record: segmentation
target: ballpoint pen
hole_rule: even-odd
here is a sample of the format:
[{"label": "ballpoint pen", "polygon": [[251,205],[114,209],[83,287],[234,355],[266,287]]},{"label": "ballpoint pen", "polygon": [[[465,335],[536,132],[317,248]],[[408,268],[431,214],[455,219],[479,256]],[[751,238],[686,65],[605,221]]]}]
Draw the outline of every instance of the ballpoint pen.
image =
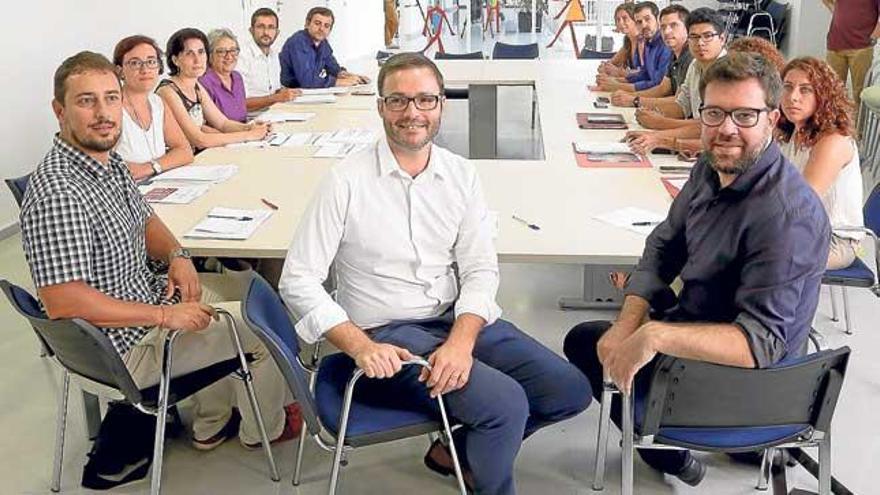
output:
[{"label": "ballpoint pen", "polygon": [[240,221],[249,221],[253,220],[253,218],[248,216],[244,216],[240,217],[223,215],[207,215],[208,218],[220,219],[224,219]]},{"label": "ballpoint pen", "polygon": [[541,229],[538,225],[530,223],[527,221],[521,218],[516,215],[512,215],[512,218],[517,221],[528,227],[528,228],[536,231]]},{"label": "ballpoint pen", "polygon": [[648,226],[657,225],[662,222],[656,221],[638,221],[636,222],[632,222],[632,226]]},{"label": "ballpoint pen", "polygon": [[278,206],[264,198],[261,198],[261,202],[263,203],[271,209],[274,210],[278,210],[279,208]]}]

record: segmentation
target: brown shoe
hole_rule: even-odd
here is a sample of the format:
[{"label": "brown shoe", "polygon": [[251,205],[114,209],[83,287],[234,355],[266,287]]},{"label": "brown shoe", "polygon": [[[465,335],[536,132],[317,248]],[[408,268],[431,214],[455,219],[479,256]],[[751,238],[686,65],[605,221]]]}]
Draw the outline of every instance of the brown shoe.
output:
[{"label": "brown shoe", "polygon": [[[424,457],[424,464],[431,470],[444,476],[451,476],[455,477],[455,468],[451,453],[448,448],[439,440],[435,440],[427,452]],[[462,474],[468,493],[475,493],[473,476],[471,471],[462,465]]]},{"label": "brown shoe", "polygon": [[[294,439],[299,437],[302,431],[303,422],[299,404],[295,402],[284,407],[285,417],[285,424],[282,433],[276,438],[270,441],[270,445]],[[262,448],[262,442],[248,443],[241,441],[242,446],[248,450],[256,450]]]},{"label": "brown shoe", "polygon": [[209,451],[214,449],[230,438],[238,434],[241,418],[237,409],[233,408],[231,417],[220,431],[211,437],[203,440],[193,437],[192,442],[193,447],[202,451]]}]

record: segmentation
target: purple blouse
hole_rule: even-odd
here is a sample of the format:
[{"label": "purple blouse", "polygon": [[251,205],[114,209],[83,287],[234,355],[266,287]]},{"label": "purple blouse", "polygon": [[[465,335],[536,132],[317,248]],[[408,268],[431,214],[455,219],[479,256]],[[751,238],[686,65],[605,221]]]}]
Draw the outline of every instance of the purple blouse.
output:
[{"label": "purple blouse", "polygon": [[241,74],[235,70],[231,74],[232,81],[231,90],[226,88],[223,84],[219,76],[213,69],[209,68],[204,75],[199,78],[199,82],[203,85],[212,100],[226,117],[232,120],[242,122],[246,122],[247,118],[246,99],[244,84]]}]

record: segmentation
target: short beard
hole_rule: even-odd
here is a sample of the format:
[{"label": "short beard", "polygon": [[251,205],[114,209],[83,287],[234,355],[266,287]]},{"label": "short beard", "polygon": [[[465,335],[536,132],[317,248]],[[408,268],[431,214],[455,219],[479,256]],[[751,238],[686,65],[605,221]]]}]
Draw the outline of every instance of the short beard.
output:
[{"label": "short beard", "polygon": [[751,153],[738,159],[729,165],[721,165],[718,161],[717,157],[711,151],[707,150],[705,153],[709,163],[713,170],[722,174],[739,176],[746,172],[757,160],[760,155],[760,150],[756,153]]},{"label": "short beard", "polygon": [[410,143],[398,138],[394,124],[386,120],[383,121],[385,132],[389,140],[399,147],[407,151],[414,152],[422,150],[427,145],[432,142],[439,132],[440,124],[440,120],[439,117],[434,126],[431,122],[428,122],[427,133],[425,139],[415,144]]},{"label": "short beard", "polygon": [[102,139],[92,139],[88,138],[82,139],[74,133],[71,133],[71,138],[80,148],[84,150],[102,153],[112,150],[116,145],[121,135],[121,130],[119,130],[112,136]]}]

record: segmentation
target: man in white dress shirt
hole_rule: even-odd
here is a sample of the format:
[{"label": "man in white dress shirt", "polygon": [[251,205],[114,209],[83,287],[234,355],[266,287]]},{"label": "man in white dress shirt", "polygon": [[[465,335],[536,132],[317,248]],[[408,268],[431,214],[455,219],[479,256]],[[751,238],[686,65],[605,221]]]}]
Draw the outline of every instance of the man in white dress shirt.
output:
[{"label": "man in white dress shirt", "polygon": [[[442,75],[432,61],[418,53],[401,53],[387,60],[378,77],[378,109],[387,135],[367,150],[349,157],[330,171],[301,221],[289,251],[279,285],[281,296],[297,316],[296,331],[308,343],[324,338],[352,357],[370,378],[357,388],[364,400],[401,400],[400,406],[437,412],[435,397],[443,393],[450,414],[464,426],[453,435],[472,489],[481,494],[514,494],[513,465],[523,439],[541,427],[576,415],[589,405],[589,384],[581,373],[545,347],[500,317],[501,310],[494,300],[500,279],[492,236],[492,224],[475,167],[465,159],[431,143],[439,129],[444,100]],[[436,442],[424,458],[428,467],[444,475],[454,473],[447,448]],[[430,374],[400,364],[414,355],[425,356],[434,368]],[[322,286],[332,262],[335,266],[337,297],[335,302]]]},{"label": "man in white dress shirt", "polygon": [[277,14],[271,8],[259,8],[252,15],[249,31],[251,35],[250,39],[244,39],[236,69],[242,76],[245,85],[246,103],[248,112],[256,112],[267,108],[276,103],[291,101],[301,94],[301,90],[283,87],[280,82],[280,76],[281,70],[278,50],[272,47],[278,36],[279,31]]}]

